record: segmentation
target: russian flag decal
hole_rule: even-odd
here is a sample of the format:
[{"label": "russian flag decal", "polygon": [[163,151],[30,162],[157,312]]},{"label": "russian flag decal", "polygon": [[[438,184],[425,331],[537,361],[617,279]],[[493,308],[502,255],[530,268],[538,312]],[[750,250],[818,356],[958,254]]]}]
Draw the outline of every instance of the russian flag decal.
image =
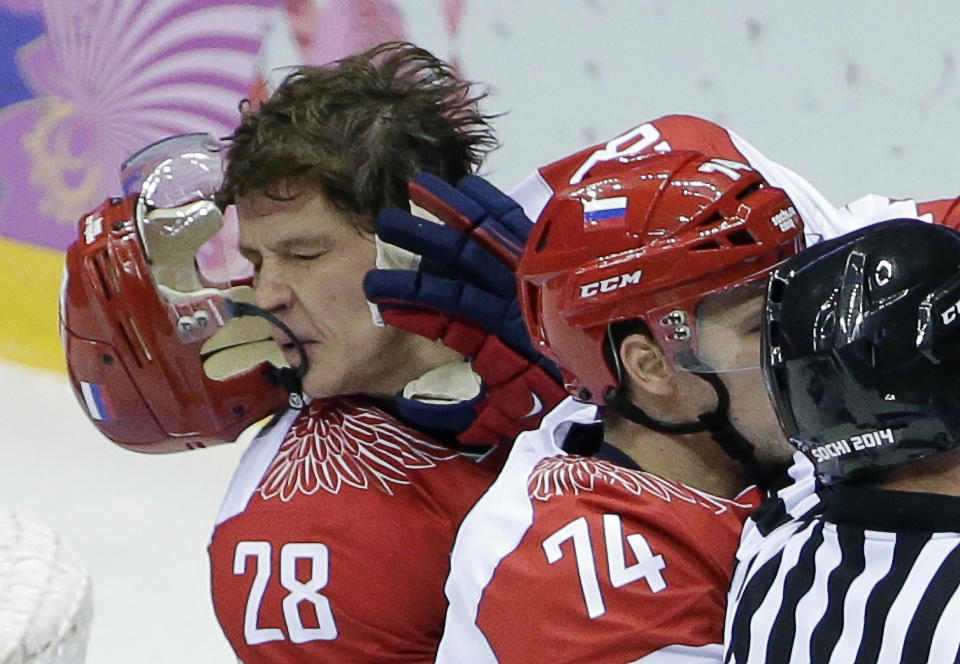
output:
[{"label": "russian flag decal", "polygon": [[612,220],[622,220],[626,216],[628,200],[625,196],[582,201],[584,218],[585,225],[599,225],[600,222]]},{"label": "russian flag decal", "polygon": [[80,381],[81,392],[90,415],[93,419],[101,421],[107,421],[111,419],[109,412],[108,403],[99,385],[82,381]]}]

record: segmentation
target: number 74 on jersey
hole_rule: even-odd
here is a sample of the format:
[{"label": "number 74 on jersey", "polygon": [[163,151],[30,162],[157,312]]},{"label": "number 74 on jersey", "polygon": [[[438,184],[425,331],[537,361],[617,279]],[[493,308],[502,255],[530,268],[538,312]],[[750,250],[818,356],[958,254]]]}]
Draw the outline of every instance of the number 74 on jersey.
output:
[{"label": "number 74 on jersey", "polygon": [[[640,580],[646,581],[652,593],[658,593],[668,587],[660,571],[666,567],[663,555],[654,555],[644,535],[637,533],[629,535],[624,539],[621,517],[615,514],[603,514],[604,541],[611,584],[615,589]],[[592,619],[598,618],[607,611],[601,592],[593,545],[586,517],[579,517],[559,529],[543,541],[542,545],[548,563],[554,564],[564,557],[563,544],[570,539],[573,543],[573,553],[575,557],[580,584],[588,615]],[[630,547],[636,562],[627,566],[625,546]]]}]

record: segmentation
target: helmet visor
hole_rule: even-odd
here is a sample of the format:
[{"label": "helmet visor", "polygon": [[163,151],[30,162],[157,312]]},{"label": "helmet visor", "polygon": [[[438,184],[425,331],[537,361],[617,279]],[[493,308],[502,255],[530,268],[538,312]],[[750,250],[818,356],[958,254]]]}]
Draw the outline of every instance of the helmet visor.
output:
[{"label": "helmet visor", "polygon": [[729,289],[710,294],[697,305],[697,352],[696,357],[701,368],[708,368],[714,371],[736,371],[760,368],[761,337],[766,279],[762,277]]},{"label": "helmet visor", "polygon": [[266,360],[277,366],[286,366],[278,345],[271,339],[272,327],[264,318],[245,316],[234,319],[232,302],[253,302],[253,291],[248,282],[253,267],[238,253],[236,215],[223,213],[214,200],[223,179],[222,150],[219,140],[208,134],[197,133],[170,137],[145,148],[125,162],[120,172],[125,194],[137,196],[135,222],[159,294],[169,307],[182,343],[204,342],[200,351],[208,377],[223,380]]},{"label": "helmet visor", "polygon": [[170,137],[148,146],[128,159],[121,168],[121,181],[126,196],[137,195],[136,220],[139,232],[156,279],[165,286],[180,291],[193,291],[202,287],[221,286],[249,279],[253,268],[237,251],[238,226],[233,208],[222,212],[214,202],[223,178],[222,144],[210,134],[194,133]]},{"label": "helmet visor", "polygon": [[172,208],[200,199],[212,199],[219,187],[222,179],[221,145],[211,134],[195,133],[169,137],[148,146],[130,157],[121,167],[121,181],[125,195],[139,194],[143,204],[152,208]]},{"label": "helmet visor", "polygon": [[764,304],[767,279],[775,265],[740,279],[736,284],[704,293],[689,294],[657,310],[651,318],[659,324],[658,337],[665,350],[674,358],[675,367],[699,373],[712,373],[757,370],[761,364],[761,336],[764,320]]}]

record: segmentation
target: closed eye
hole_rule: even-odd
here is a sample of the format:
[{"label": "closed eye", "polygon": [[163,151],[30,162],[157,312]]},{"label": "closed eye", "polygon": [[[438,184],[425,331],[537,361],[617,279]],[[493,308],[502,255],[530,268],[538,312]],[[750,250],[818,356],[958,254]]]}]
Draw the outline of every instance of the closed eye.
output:
[{"label": "closed eye", "polygon": [[314,260],[322,256],[326,253],[324,250],[319,252],[299,253],[290,254],[292,258],[299,261],[309,261]]},{"label": "closed eye", "polygon": [[325,255],[333,248],[334,244],[331,240],[324,237],[304,239],[300,238],[281,243],[277,250],[278,256],[285,260],[295,262],[307,262],[315,260]]}]

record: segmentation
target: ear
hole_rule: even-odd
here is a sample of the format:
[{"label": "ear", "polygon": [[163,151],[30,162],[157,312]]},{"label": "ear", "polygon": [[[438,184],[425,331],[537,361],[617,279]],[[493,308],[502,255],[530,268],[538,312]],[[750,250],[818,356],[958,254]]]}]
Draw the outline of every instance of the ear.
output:
[{"label": "ear", "polygon": [[676,372],[672,364],[657,344],[649,336],[642,334],[631,334],[622,341],[619,350],[620,358],[625,376],[629,377],[632,388],[639,389],[658,396],[666,396],[676,392]]}]

